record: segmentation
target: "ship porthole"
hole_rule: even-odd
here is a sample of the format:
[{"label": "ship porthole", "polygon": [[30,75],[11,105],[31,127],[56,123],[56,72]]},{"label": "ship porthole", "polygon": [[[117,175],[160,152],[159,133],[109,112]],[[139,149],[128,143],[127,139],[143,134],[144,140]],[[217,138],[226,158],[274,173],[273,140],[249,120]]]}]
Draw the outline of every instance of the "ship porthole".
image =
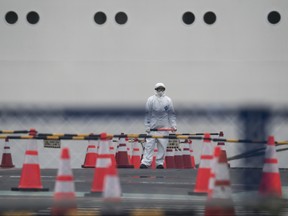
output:
[{"label": "ship porthole", "polygon": [[126,13],[122,12],[118,12],[115,16],[115,20],[118,24],[122,25],[126,23],[128,21],[128,17]]},{"label": "ship porthole", "polygon": [[34,11],[32,11],[28,13],[26,17],[28,22],[31,24],[36,24],[38,23],[40,18],[38,13]]},{"label": "ship porthole", "polygon": [[104,12],[98,11],[100,12],[95,13],[94,17],[94,21],[98,24],[101,25],[105,23],[107,19],[106,14]]},{"label": "ship porthole", "polygon": [[192,12],[188,11],[184,13],[182,17],[183,22],[187,25],[191,25],[195,20],[195,16]]},{"label": "ship porthole", "polygon": [[281,18],[281,16],[279,12],[275,11],[272,11],[268,14],[267,19],[269,22],[269,23],[274,24],[276,24],[280,22]]},{"label": "ship porthole", "polygon": [[17,13],[13,11],[10,11],[6,13],[5,18],[6,22],[10,24],[14,24],[18,21],[18,17]]},{"label": "ship porthole", "polygon": [[205,23],[210,25],[215,23],[216,21],[216,14],[214,12],[210,11],[205,13],[203,18]]}]

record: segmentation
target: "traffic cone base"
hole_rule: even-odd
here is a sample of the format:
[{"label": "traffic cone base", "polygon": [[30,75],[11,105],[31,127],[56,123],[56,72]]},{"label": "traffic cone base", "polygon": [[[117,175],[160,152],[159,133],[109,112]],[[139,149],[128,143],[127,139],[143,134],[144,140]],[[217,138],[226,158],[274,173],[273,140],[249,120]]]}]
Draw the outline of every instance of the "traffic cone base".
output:
[{"label": "traffic cone base", "polygon": [[15,187],[13,187],[12,186],[11,191],[49,191],[49,188],[21,188],[17,187],[19,188]]},{"label": "traffic cone base", "polygon": [[84,165],[84,164],[80,166],[83,168],[95,168],[95,166],[89,165]]},{"label": "traffic cone base", "polygon": [[134,165],[117,165],[117,168],[134,168]]}]

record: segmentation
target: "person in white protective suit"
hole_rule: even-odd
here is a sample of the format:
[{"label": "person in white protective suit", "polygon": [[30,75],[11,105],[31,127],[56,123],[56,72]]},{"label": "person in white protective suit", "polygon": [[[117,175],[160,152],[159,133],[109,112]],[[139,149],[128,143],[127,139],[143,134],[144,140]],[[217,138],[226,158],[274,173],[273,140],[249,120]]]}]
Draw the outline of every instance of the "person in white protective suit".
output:
[{"label": "person in white protective suit", "polygon": [[[146,132],[151,135],[165,135],[163,136],[169,135],[169,131],[154,131],[155,129],[162,128],[171,128],[172,131],[176,131],[176,117],[172,101],[169,97],[165,95],[165,91],[166,87],[163,83],[157,83],[155,86],[155,95],[150,96],[147,101],[145,108],[145,119],[144,123],[146,128]],[[150,167],[152,162],[154,152],[155,144],[157,144],[158,152],[156,156],[156,169],[164,169],[163,163],[165,158],[166,150],[169,140],[165,138],[160,139],[147,138],[144,148],[143,159],[142,157],[140,168],[143,169]]]}]

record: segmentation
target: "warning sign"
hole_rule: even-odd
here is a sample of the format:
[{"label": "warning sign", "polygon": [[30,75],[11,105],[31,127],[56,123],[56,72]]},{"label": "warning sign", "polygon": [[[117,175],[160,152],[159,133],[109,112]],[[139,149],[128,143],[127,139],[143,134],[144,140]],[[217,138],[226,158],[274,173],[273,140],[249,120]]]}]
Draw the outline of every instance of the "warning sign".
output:
[{"label": "warning sign", "polygon": [[44,148],[61,148],[61,144],[60,140],[44,140]]},{"label": "warning sign", "polygon": [[169,142],[167,147],[170,148],[179,148],[179,146],[180,140],[178,139],[169,139]]}]

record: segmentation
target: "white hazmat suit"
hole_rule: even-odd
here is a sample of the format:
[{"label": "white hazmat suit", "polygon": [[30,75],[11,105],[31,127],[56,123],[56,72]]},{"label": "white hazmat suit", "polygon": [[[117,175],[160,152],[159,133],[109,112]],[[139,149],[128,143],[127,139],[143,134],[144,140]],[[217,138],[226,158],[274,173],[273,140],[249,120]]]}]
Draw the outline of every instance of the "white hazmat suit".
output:
[{"label": "white hazmat suit", "polygon": [[[155,86],[156,93],[148,98],[145,108],[145,121],[144,123],[146,127],[146,131],[153,135],[169,135],[168,131],[150,131],[150,129],[165,128],[171,128],[176,131],[176,117],[172,101],[169,97],[165,95],[164,90],[165,92],[165,85],[162,83],[157,83]],[[147,167],[151,166],[152,161],[154,152],[155,144],[157,143],[158,152],[156,156],[156,166],[163,165],[164,162],[167,145],[169,141],[168,139],[161,139],[147,138],[144,148],[144,152],[143,157],[141,163],[147,166]]]}]

